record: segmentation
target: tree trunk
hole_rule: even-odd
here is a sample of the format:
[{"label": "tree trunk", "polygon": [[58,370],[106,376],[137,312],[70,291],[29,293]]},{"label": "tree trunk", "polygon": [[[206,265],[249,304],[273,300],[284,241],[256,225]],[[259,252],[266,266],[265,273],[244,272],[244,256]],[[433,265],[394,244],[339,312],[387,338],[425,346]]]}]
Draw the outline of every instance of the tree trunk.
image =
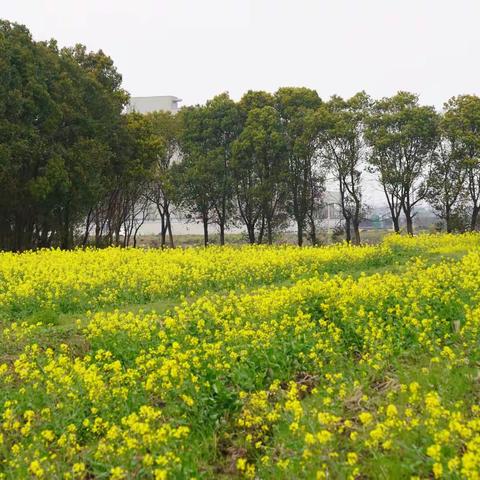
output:
[{"label": "tree trunk", "polygon": [[394,215],[392,215],[392,220],[394,231],[396,234],[400,233],[400,228],[399,217]]},{"label": "tree trunk", "polygon": [[100,225],[97,220],[95,224],[95,247],[98,248],[100,244]]},{"label": "tree trunk", "polygon": [[124,225],[124,236],[122,244],[124,245],[122,245],[125,249],[128,245],[129,246],[131,231],[131,227],[126,225]]},{"label": "tree trunk", "polygon": [[61,245],[61,249],[62,249],[66,250],[70,248],[70,211],[68,205],[65,209],[64,215],[64,219],[62,231]]},{"label": "tree trunk", "polygon": [[446,229],[447,233],[451,233],[452,231],[452,223],[451,214],[449,206],[446,206],[445,213],[445,217]]},{"label": "tree trunk", "polygon": [[117,248],[120,244],[120,227],[118,227],[115,231],[115,246],[117,246]]},{"label": "tree trunk", "polygon": [[112,230],[109,225],[108,229],[108,233],[106,237],[106,245],[111,246],[112,246],[114,242],[113,239],[113,230]]},{"label": "tree trunk", "polygon": [[89,233],[90,233],[91,221],[92,209],[90,209],[88,215],[87,215],[85,232],[84,235],[82,243],[82,247],[85,248],[88,241]]},{"label": "tree trunk", "polygon": [[[222,202],[221,214],[219,217],[220,223],[219,221],[220,233],[220,245],[225,245],[225,227],[227,215],[227,202],[226,195],[223,195]],[[227,166],[225,162],[224,168],[227,170]]]},{"label": "tree trunk", "polygon": [[297,221],[297,240],[298,246],[303,246],[303,222],[301,221]]},{"label": "tree trunk", "polygon": [[312,217],[310,224],[310,240],[312,245],[315,246],[316,246],[318,242],[317,237],[316,231],[316,227],[314,219]]},{"label": "tree trunk", "polygon": [[165,215],[161,213],[160,212],[161,228],[160,234],[161,240],[161,246],[162,250],[165,246],[166,240],[166,228]]},{"label": "tree trunk", "polygon": [[223,221],[222,220],[219,224],[220,232],[220,245],[225,245],[225,225]]},{"label": "tree trunk", "polygon": [[251,245],[255,244],[255,229],[254,225],[250,224],[247,224],[247,230],[249,242]]},{"label": "tree trunk", "polygon": [[263,239],[265,228],[265,219],[263,215],[262,218],[261,225],[258,237],[258,242],[259,244],[263,243]]},{"label": "tree trunk", "polygon": [[38,242],[38,246],[41,248],[45,248],[49,247],[49,237],[48,232],[49,234],[48,226],[46,222],[42,223],[42,228],[39,237]]},{"label": "tree trunk", "polygon": [[351,220],[348,216],[346,219],[345,217],[345,228],[346,242],[350,244],[351,242]]},{"label": "tree trunk", "polygon": [[478,217],[480,212],[480,205],[474,205],[471,218],[471,222],[470,229],[472,232],[476,230],[478,221]]},{"label": "tree trunk", "polygon": [[267,236],[268,244],[271,245],[272,245],[273,241],[273,233],[272,228],[271,219],[267,219]]},{"label": "tree trunk", "polygon": [[170,216],[168,213],[167,218],[167,227],[169,238],[169,244],[171,248],[174,248],[174,243],[172,230]]},{"label": "tree trunk", "polygon": [[407,229],[407,233],[412,236],[413,236],[413,218],[410,210],[406,209],[405,212]]},{"label": "tree trunk", "polygon": [[357,221],[353,221],[354,240],[353,244],[354,243],[356,245],[360,245],[361,241],[360,233],[359,222]]},{"label": "tree trunk", "polygon": [[23,243],[23,234],[24,226],[19,214],[15,216],[14,235],[14,250],[17,251],[22,251],[24,246]]},{"label": "tree trunk", "polygon": [[143,224],[143,222],[135,228],[133,238],[133,247],[136,248],[137,246],[137,239],[138,233],[140,229]]},{"label": "tree trunk", "polygon": [[205,216],[204,215],[202,221],[203,221],[204,239],[204,246],[207,247],[208,245],[209,238],[208,237],[208,218]]}]

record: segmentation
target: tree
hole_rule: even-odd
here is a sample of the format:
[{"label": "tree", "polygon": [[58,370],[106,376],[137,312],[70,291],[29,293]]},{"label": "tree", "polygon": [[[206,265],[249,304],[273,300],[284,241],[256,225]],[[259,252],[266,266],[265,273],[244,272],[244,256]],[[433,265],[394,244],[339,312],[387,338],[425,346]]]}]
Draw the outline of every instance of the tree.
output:
[{"label": "tree", "polygon": [[215,179],[214,173],[210,170],[211,164],[208,156],[201,155],[193,156],[186,153],[181,164],[175,165],[172,170],[174,181],[174,185],[177,191],[177,204],[186,214],[186,219],[195,221],[200,220],[203,226],[204,238],[204,247],[209,246],[209,226],[212,222],[213,212],[213,201],[211,192],[214,187]]},{"label": "tree", "polygon": [[[245,126],[240,135],[233,145],[233,169],[237,185],[236,194],[240,217],[246,226],[250,243],[262,242],[266,230],[268,244],[273,243],[273,233],[285,196],[285,178],[286,146],[279,114],[273,107],[267,106],[261,108],[255,108],[249,112]],[[256,233],[258,228],[258,238]]]},{"label": "tree", "polygon": [[18,250],[53,245],[71,248],[77,228],[90,213],[93,207],[105,193],[105,175],[116,153],[116,139],[121,128],[122,111],[128,97],[121,87],[121,78],[110,59],[101,52],[87,53],[84,46],[59,50],[55,42],[34,42],[26,28],[6,21],[0,21],[0,165],[0,239],[2,248]]},{"label": "tree", "polygon": [[[124,243],[128,236],[128,229],[142,216],[144,222],[147,216],[148,205],[145,201],[151,176],[152,166],[159,153],[159,146],[151,124],[146,116],[139,113],[134,112],[122,116],[123,128],[119,142],[119,147],[122,153],[117,155],[111,169],[107,193],[103,201],[98,203],[96,208],[100,209],[95,214],[96,222],[100,221],[102,225],[99,236],[105,235],[104,244],[117,246],[122,245],[120,234],[124,234]],[[96,245],[101,241],[98,236],[98,228],[96,225]],[[144,206],[139,210],[140,205]]]},{"label": "tree", "polygon": [[183,109],[180,113],[183,122],[182,133],[182,148],[184,155],[184,164],[181,176],[189,187],[179,189],[184,192],[183,206],[194,216],[199,213],[204,225],[204,236],[208,238],[208,223],[217,223],[220,233],[220,244],[225,244],[225,231],[233,216],[233,208],[234,180],[232,174],[232,145],[240,133],[242,122],[241,113],[237,105],[225,93],[215,97],[204,105]]},{"label": "tree", "polygon": [[286,166],[288,179],[286,183],[287,191],[287,209],[289,214],[297,224],[297,237],[298,245],[302,246],[307,220],[312,218],[312,210],[314,206],[312,202],[313,192],[319,179],[315,172],[315,156],[314,137],[307,135],[311,130],[307,129],[308,113],[313,111],[320,106],[321,101],[316,91],[305,88],[297,88],[290,87],[279,89],[275,94],[275,107],[279,113],[282,126],[282,130],[285,141],[287,161]]},{"label": "tree", "polygon": [[213,213],[213,219],[219,228],[221,245],[225,244],[225,230],[233,216],[234,184],[234,179],[232,175],[232,146],[241,131],[241,113],[234,101],[230,99],[226,92],[215,97],[206,103],[204,129],[202,133],[205,142],[206,154],[210,163],[209,168],[215,178],[211,194]]},{"label": "tree", "polygon": [[[48,46],[34,42],[29,32],[25,27],[1,20],[0,25],[0,216],[2,248],[20,250],[34,247],[35,240],[36,219],[41,216],[43,224],[50,219],[45,206],[54,202],[49,198],[54,189],[61,189],[66,180],[61,152],[54,152],[46,138],[54,135],[61,113],[59,108],[48,89],[49,76],[58,70],[58,58]],[[39,236],[48,239],[50,235],[44,235],[37,229]]]},{"label": "tree", "polygon": [[162,249],[166,243],[166,236],[168,231],[170,247],[174,247],[171,219],[171,210],[172,202],[175,198],[174,183],[172,176],[172,167],[174,162],[180,161],[179,137],[180,137],[180,124],[179,117],[174,115],[169,112],[154,112],[146,115],[147,122],[149,122],[153,138],[152,141],[156,144],[150,180],[146,193],[147,197],[155,207],[160,218],[161,226],[160,236]]},{"label": "tree", "polygon": [[318,110],[315,117],[318,146],[320,151],[336,181],[340,192],[340,205],[345,223],[345,230],[347,242],[351,242],[351,228],[353,227],[354,236],[353,240],[355,244],[360,244],[360,223],[364,211],[364,207],[361,183],[361,177],[366,158],[366,150],[363,136],[364,122],[369,103],[369,97],[362,91],[348,100],[335,96]]},{"label": "tree", "polygon": [[395,231],[399,232],[399,217],[401,208],[405,216],[408,234],[413,235],[413,219],[415,215],[414,208],[428,195],[428,187],[427,182],[438,140],[438,116],[433,107],[419,105],[418,96],[407,92],[399,92],[395,96],[376,101],[367,122],[366,136],[372,148],[370,163],[373,171],[377,172],[389,206]]},{"label": "tree", "polygon": [[[112,60],[101,51],[88,53],[84,45],[77,45],[72,48],[64,48],[59,53],[64,73],[58,91],[63,113],[63,128],[57,128],[57,139],[73,154],[69,156],[70,188],[64,203],[61,222],[64,239],[60,245],[64,248],[71,248],[73,244],[73,234],[79,222],[90,216],[95,206],[108,192],[107,188],[111,178],[112,164],[119,164],[126,147],[119,144],[126,127],[122,112],[129,95],[121,88],[122,78],[116,69]],[[88,144],[93,150],[85,150],[85,139],[90,139]],[[77,151],[77,140],[81,147],[81,156]]]},{"label": "tree", "polygon": [[212,222],[214,201],[212,196],[216,186],[215,166],[212,161],[212,155],[209,151],[206,135],[207,112],[206,106],[196,106],[183,108],[179,114],[181,123],[181,131],[180,144],[182,152],[182,162],[174,168],[175,187],[177,191],[177,204],[186,214],[188,219],[199,220],[203,223],[204,237],[204,245],[208,247],[209,239],[208,225]]},{"label": "tree", "polygon": [[478,220],[480,212],[480,98],[473,95],[462,95],[450,99],[445,105],[446,110],[444,114],[442,125],[446,135],[455,140],[454,147],[454,155],[462,159],[464,163],[466,171],[467,190],[470,202],[471,215],[470,220],[470,228],[473,232],[478,226]]},{"label": "tree", "polygon": [[458,153],[455,143],[455,139],[444,137],[439,143],[437,151],[434,157],[428,183],[429,188],[427,198],[438,217],[445,222],[447,232],[449,233],[459,226],[460,217],[463,215],[466,197],[466,184],[467,170],[466,165],[462,157]]},{"label": "tree", "polygon": [[239,102],[239,107],[242,114],[243,119],[244,123],[247,119],[249,112],[256,108],[259,109],[263,108],[267,106],[274,107],[275,101],[274,96],[268,92],[264,91],[260,91],[248,90],[242,97]]}]

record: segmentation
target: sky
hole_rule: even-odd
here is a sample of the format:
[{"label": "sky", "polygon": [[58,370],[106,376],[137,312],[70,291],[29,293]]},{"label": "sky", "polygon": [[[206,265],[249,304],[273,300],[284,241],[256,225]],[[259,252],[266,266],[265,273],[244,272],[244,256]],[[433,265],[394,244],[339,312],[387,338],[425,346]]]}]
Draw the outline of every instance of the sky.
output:
[{"label": "sky", "polygon": [[323,100],[334,94],[347,97],[362,89],[374,97],[390,96],[399,90],[408,90],[419,94],[422,102],[439,107],[454,94],[480,93],[479,28],[480,0],[80,0],[0,0],[0,18],[25,24],[36,40],[57,39],[61,47],[82,43],[92,50],[101,49],[112,57],[124,80],[124,86],[133,96],[174,95],[183,99],[182,105],[201,103],[225,90],[236,100],[250,88],[274,91],[281,86],[304,86],[316,89]]}]

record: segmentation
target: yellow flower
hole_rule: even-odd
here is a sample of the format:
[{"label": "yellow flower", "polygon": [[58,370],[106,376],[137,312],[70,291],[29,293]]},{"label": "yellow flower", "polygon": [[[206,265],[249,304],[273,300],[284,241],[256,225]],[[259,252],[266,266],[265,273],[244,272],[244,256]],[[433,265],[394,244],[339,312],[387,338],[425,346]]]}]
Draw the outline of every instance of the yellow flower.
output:
[{"label": "yellow flower", "polygon": [[448,467],[449,471],[453,472],[453,471],[457,470],[460,464],[460,461],[456,456],[448,461]]},{"label": "yellow flower", "polygon": [[155,469],[154,472],[154,476],[155,480],[166,480],[167,478],[167,471],[163,469]]},{"label": "yellow flower", "polygon": [[332,435],[328,430],[320,430],[322,431],[318,432],[316,436],[318,441],[320,444],[324,444],[328,442],[331,439]]},{"label": "yellow flower", "polygon": [[289,426],[289,430],[293,432],[296,432],[298,430],[299,426],[298,422],[292,422]]},{"label": "yellow flower", "polygon": [[55,439],[55,435],[53,431],[49,430],[43,430],[41,434],[44,439],[50,442],[54,440]]},{"label": "yellow flower", "polygon": [[441,446],[437,444],[433,445],[431,445],[431,446],[427,448],[427,455],[433,459],[437,461],[439,461],[441,457]]},{"label": "yellow flower", "polygon": [[74,474],[81,474],[86,471],[86,467],[84,463],[75,463],[73,466],[72,470]]},{"label": "yellow flower", "polygon": [[349,452],[347,455],[347,463],[350,465],[355,465],[358,461],[358,455],[354,452]]},{"label": "yellow flower", "polygon": [[433,469],[434,477],[437,478],[441,478],[441,477],[443,473],[443,468],[442,464],[438,463],[436,463],[433,465]]},{"label": "yellow flower", "polygon": [[246,468],[247,464],[247,460],[244,458],[239,458],[236,463],[236,466],[239,471],[244,471]]},{"label": "yellow flower", "polygon": [[120,480],[125,478],[126,477],[126,473],[124,469],[118,466],[117,467],[113,467],[110,471],[110,479],[113,480]]},{"label": "yellow flower", "polygon": [[190,407],[194,405],[195,402],[194,401],[190,396],[186,395],[182,395],[182,399],[185,403],[186,405]]},{"label": "yellow flower", "polygon": [[145,466],[152,466],[154,462],[154,459],[152,455],[151,454],[147,454],[145,455],[144,456],[142,462]]},{"label": "yellow flower", "polygon": [[367,425],[371,423],[373,419],[373,417],[371,413],[367,412],[363,412],[359,414],[359,418],[361,422],[363,425]]},{"label": "yellow flower", "polygon": [[389,404],[386,411],[387,417],[391,417],[389,418],[395,417],[398,415],[398,411],[395,405],[391,404]]},{"label": "yellow flower", "polygon": [[45,472],[41,466],[40,462],[37,460],[35,460],[30,463],[29,470],[29,472],[33,475],[38,478],[43,478],[45,473]]},{"label": "yellow flower", "polygon": [[389,438],[389,440],[384,441],[382,444],[383,449],[388,450],[390,450],[392,447],[392,442]]}]

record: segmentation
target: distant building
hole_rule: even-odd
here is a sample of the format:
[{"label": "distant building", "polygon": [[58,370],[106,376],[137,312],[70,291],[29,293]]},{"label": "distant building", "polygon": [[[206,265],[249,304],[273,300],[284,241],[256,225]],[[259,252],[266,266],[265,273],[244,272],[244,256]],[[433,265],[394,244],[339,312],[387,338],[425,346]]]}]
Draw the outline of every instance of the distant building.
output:
[{"label": "distant building", "polygon": [[327,190],[323,194],[320,208],[315,213],[315,217],[319,222],[319,227],[328,230],[330,230],[342,224],[343,218],[340,205],[341,204],[340,193],[336,191]]},{"label": "distant building", "polygon": [[157,111],[165,111],[175,113],[178,111],[178,103],[182,101],[180,98],[173,96],[152,96],[148,97],[131,97],[129,104],[126,109],[129,113],[134,111],[140,113],[149,113]]}]

